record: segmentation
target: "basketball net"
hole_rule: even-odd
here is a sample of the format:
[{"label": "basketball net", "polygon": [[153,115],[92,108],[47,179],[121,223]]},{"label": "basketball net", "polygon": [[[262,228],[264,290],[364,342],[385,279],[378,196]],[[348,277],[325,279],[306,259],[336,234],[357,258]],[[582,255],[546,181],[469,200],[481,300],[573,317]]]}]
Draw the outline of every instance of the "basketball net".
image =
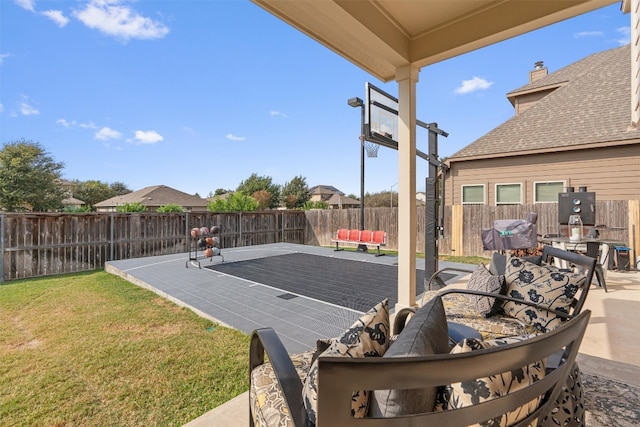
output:
[{"label": "basketball net", "polygon": [[[376,158],[378,153],[379,145],[365,140],[364,143],[365,150],[368,158]],[[365,139],[362,135],[361,138],[360,136],[361,141]]]}]

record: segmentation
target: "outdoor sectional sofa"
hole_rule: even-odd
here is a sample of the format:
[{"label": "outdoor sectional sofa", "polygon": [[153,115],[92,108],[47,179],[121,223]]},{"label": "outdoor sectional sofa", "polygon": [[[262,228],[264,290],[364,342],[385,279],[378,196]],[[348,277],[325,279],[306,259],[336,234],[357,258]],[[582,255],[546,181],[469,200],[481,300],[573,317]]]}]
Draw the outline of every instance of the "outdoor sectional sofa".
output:
[{"label": "outdoor sectional sofa", "polygon": [[[289,356],[273,328],[263,328],[253,332],[250,350],[250,425],[255,426],[408,426],[419,425],[448,426],[469,425],[492,419],[495,425],[584,425],[584,417],[580,374],[575,358],[590,315],[589,311],[580,312],[592,278],[596,260],[553,248],[542,256],[566,259],[584,271],[565,271],[542,262],[538,265],[520,258],[504,256],[505,274],[492,274],[483,266],[478,266],[471,275],[467,289],[427,291],[420,309],[405,309],[397,313],[391,328],[387,300],[372,308],[339,337],[318,340],[317,348]],[[497,281],[500,288],[487,292]]]}]

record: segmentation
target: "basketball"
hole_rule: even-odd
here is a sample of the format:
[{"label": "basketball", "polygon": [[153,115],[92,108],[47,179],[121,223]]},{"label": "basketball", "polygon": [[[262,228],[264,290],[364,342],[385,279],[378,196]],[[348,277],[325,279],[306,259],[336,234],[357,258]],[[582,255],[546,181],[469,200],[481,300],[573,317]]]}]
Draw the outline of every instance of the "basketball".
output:
[{"label": "basketball", "polygon": [[214,241],[212,237],[208,237],[205,239],[208,246],[212,246],[214,243]]},{"label": "basketball", "polygon": [[209,234],[209,229],[206,227],[201,227],[200,229],[200,233],[203,235],[205,235]]},{"label": "basketball", "polygon": [[209,258],[213,256],[214,254],[214,252],[211,248],[207,248],[204,252],[204,256]]},{"label": "basketball", "polygon": [[212,225],[210,230],[211,234],[218,234],[220,232],[220,228],[218,226],[214,225]]},{"label": "basketball", "polygon": [[198,228],[193,228],[190,233],[191,233],[191,236],[194,237],[194,238],[199,236],[200,234],[200,229]]}]

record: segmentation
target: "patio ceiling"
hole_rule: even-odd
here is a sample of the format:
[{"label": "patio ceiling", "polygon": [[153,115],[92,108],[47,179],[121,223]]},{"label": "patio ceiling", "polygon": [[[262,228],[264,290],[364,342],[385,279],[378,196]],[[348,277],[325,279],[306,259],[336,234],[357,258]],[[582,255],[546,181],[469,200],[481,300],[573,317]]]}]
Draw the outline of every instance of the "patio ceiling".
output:
[{"label": "patio ceiling", "polygon": [[346,0],[251,0],[256,4],[342,56],[384,82],[396,79],[396,69],[410,64],[419,68],[585,13],[621,1],[616,0]]}]

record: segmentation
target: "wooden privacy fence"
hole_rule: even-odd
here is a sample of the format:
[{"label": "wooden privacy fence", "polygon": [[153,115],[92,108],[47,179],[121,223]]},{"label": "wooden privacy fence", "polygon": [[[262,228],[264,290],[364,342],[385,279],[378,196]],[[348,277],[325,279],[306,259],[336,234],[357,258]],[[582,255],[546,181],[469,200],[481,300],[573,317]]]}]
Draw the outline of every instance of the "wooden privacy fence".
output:
[{"label": "wooden privacy fence", "polygon": [[[238,247],[283,242],[322,246],[332,246],[331,240],[338,228],[360,228],[360,209],[331,209],[305,211],[271,211],[240,213],[88,213],[78,214],[56,213],[0,213],[0,280],[7,280],[92,270],[103,268],[106,261],[188,252],[191,241],[190,228],[216,225],[220,227],[222,248]],[[529,212],[536,212],[538,234],[557,234],[557,204],[547,204],[493,206],[473,205],[445,207],[443,238],[438,239],[438,250],[440,254],[490,257],[490,252],[482,249],[481,232],[483,228],[492,228],[494,219],[524,219]],[[602,238],[624,241],[631,247],[633,256],[637,258],[640,245],[640,200],[625,201],[596,201],[597,223],[607,225],[600,232]],[[365,229],[387,231],[386,249],[398,249],[398,209],[387,207],[365,209]],[[416,252],[425,252],[425,207],[417,207]]]},{"label": "wooden privacy fence", "polygon": [[190,228],[216,225],[221,228],[221,248],[254,245],[279,242],[304,243],[305,217],[304,212],[292,211],[270,211],[245,213],[109,213],[12,213],[0,214],[0,253],[2,257],[0,264],[0,281],[93,270],[103,268],[106,261],[181,253],[189,251]]},{"label": "wooden privacy fence", "polygon": [[[538,214],[537,225],[538,234],[558,234],[558,207],[556,203],[541,204],[488,206],[484,205],[445,206],[443,237],[438,240],[438,254],[490,257],[492,251],[483,251],[481,233],[482,229],[492,227],[495,219],[525,219],[530,211]],[[607,227],[600,229],[600,237],[607,239],[625,241],[629,247],[636,246],[634,253],[637,257],[640,244],[640,200],[629,201],[596,201],[596,222]],[[360,209],[335,209],[333,210],[314,210],[306,212],[307,220],[304,236],[305,244],[331,246],[331,238],[339,228],[360,228]],[[386,230],[387,234],[387,244],[385,249],[397,250],[397,234],[398,208],[365,208],[364,229]],[[425,207],[417,207],[416,242],[416,252],[425,252]]]},{"label": "wooden privacy fence", "polygon": [[[529,212],[534,212],[538,214],[537,223],[537,233],[541,235],[558,233],[558,207],[554,202],[544,204],[488,206],[480,205],[449,206],[445,208],[445,237],[439,241],[439,250],[441,254],[490,257],[491,251],[483,251],[481,236],[482,229],[492,227],[495,219],[526,219]],[[600,238],[626,242],[629,247],[635,244],[636,250],[640,244],[640,221],[638,217],[639,200],[630,201],[596,201],[596,223],[607,227],[599,228]]]}]

